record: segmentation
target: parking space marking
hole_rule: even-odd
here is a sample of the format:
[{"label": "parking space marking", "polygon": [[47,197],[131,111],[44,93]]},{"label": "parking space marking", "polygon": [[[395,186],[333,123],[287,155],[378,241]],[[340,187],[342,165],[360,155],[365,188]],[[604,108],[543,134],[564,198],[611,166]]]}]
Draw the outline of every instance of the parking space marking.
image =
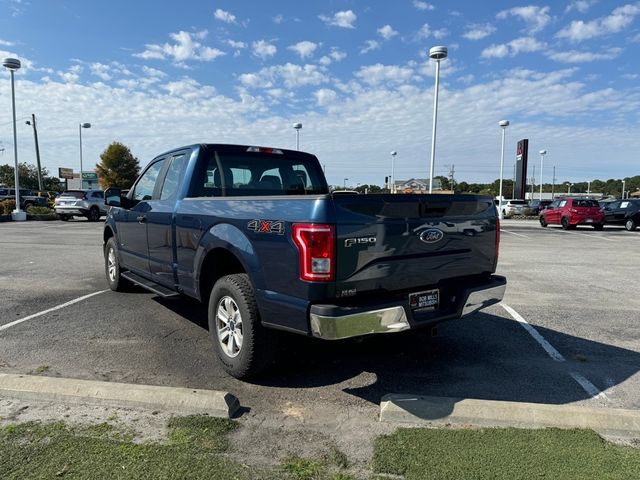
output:
[{"label": "parking space marking", "polygon": [[508,233],[517,236],[525,238],[530,238],[529,236],[517,233],[507,230],[501,229],[501,232]]},{"label": "parking space marking", "polygon": [[[532,326],[519,314],[511,307],[502,302],[501,305],[513,319],[517,321],[542,347],[552,359],[558,362],[566,362],[565,357],[556,349]],[[596,386],[583,376],[576,372],[568,372],[571,377],[577,382],[590,397],[604,400],[608,400],[607,395],[599,390]]]},{"label": "parking space marking", "polygon": [[48,309],[28,316],[11,322],[7,324],[0,326],[0,331],[6,330],[11,327],[22,323],[40,316],[53,312],[80,302],[87,299],[100,294],[107,292],[109,290],[102,290],[86,295],[56,306]]},{"label": "parking space marking", "polygon": [[554,231],[559,232],[562,234],[582,235],[590,238],[608,241],[611,242],[616,242],[616,240],[595,234],[583,232],[575,231],[569,231],[563,230],[553,229],[549,231]]}]

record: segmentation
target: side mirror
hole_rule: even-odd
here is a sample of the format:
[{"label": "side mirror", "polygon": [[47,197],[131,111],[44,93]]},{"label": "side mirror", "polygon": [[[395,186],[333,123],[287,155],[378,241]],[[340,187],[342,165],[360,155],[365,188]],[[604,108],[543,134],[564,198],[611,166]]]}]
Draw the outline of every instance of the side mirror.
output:
[{"label": "side mirror", "polygon": [[105,203],[107,206],[118,207],[125,207],[127,198],[122,196],[122,189],[115,187],[110,187],[105,192]]}]

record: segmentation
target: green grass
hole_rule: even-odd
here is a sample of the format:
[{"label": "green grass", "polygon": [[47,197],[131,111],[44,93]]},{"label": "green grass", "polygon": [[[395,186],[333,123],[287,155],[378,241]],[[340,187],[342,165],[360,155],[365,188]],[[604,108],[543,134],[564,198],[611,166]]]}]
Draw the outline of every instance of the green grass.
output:
[{"label": "green grass", "polygon": [[606,442],[593,431],[549,429],[535,430],[505,429],[400,429],[393,434],[377,438],[373,462],[373,468],[376,473],[401,475],[408,479],[565,479],[629,479],[640,478],[640,449],[616,445]]},{"label": "green grass", "polygon": [[71,427],[61,422],[43,424],[33,422],[7,426],[0,429],[0,480],[46,479],[57,478],[74,479],[226,479],[278,478],[251,468],[228,461],[221,455],[227,448],[225,435],[236,427],[233,422],[209,417],[184,417],[171,420],[169,442],[164,444],[133,444],[129,434],[122,434],[107,423],[85,427]]}]

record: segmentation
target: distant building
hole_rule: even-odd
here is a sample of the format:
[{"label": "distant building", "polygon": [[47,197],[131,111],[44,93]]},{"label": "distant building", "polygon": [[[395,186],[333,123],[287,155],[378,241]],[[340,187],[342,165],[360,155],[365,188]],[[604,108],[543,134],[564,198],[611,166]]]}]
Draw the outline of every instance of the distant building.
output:
[{"label": "distant building", "polygon": [[[397,180],[394,182],[395,188],[396,193],[429,193],[429,179],[418,179],[412,178],[408,180]],[[440,179],[433,178],[433,191],[441,191],[442,187]]]}]

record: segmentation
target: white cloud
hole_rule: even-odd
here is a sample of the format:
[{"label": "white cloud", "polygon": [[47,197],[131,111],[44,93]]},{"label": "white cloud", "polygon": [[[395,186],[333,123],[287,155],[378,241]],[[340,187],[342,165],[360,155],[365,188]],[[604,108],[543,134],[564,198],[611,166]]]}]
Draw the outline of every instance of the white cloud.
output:
[{"label": "white cloud", "polygon": [[231,47],[235,49],[244,49],[248,47],[248,44],[244,42],[240,41],[236,41],[229,39],[228,41],[227,39],[227,44]]},{"label": "white cloud", "polygon": [[537,52],[545,48],[546,44],[537,40],[532,37],[522,37],[513,40],[505,44],[492,45],[484,49],[481,53],[481,58],[502,58],[508,56],[513,57],[521,53]]},{"label": "white cloud", "polygon": [[309,41],[302,41],[288,47],[288,49],[295,52],[299,55],[302,60],[311,56],[312,56],[315,51],[319,45],[313,42]]},{"label": "white cloud", "polygon": [[378,33],[383,39],[388,40],[392,38],[397,35],[398,35],[398,32],[394,30],[391,26],[387,24],[377,30]]},{"label": "white cloud", "polygon": [[389,84],[401,84],[410,81],[414,75],[413,69],[405,67],[401,67],[394,65],[385,65],[377,63],[379,64],[361,67],[359,71],[355,73],[355,76],[363,82],[370,85]]},{"label": "white cloud", "polygon": [[317,65],[304,64],[303,66],[295,64],[287,63],[282,65],[276,65],[263,68],[259,72],[240,75],[239,80],[244,87],[251,88],[272,88],[280,84],[288,88],[297,88],[305,86],[312,86],[327,82],[329,79],[320,69]]},{"label": "white cloud", "polygon": [[610,15],[586,22],[581,20],[573,21],[567,26],[561,30],[555,35],[559,38],[565,38],[574,42],[578,42],[605,35],[618,32],[629,26],[640,13],[640,3],[628,4],[615,8]]},{"label": "white cloud", "polygon": [[253,50],[253,54],[263,60],[272,57],[276,54],[277,50],[276,46],[267,42],[263,40],[252,43]]},{"label": "white cloud", "polygon": [[322,56],[319,60],[319,63],[324,66],[327,66],[334,62],[339,62],[345,59],[347,55],[345,52],[341,51],[335,47],[333,47],[330,53],[327,55]]},{"label": "white cloud", "polygon": [[575,10],[581,13],[585,13],[592,5],[596,3],[596,0],[573,0],[566,8],[564,13],[568,13]]},{"label": "white cloud", "polygon": [[378,41],[374,40],[367,40],[366,42],[365,40],[365,45],[361,48],[360,53],[361,54],[365,54],[371,51],[376,50],[380,48],[380,44]]},{"label": "white cloud", "polygon": [[16,45],[12,42],[1,39],[0,40],[0,46],[6,46],[10,47]]},{"label": "white cloud", "polygon": [[111,69],[108,65],[103,64],[99,63],[92,63],[90,66],[90,72],[105,81],[109,81],[112,77],[110,73]]},{"label": "white cloud", "polygon": [[320,15],[319,18],[328,25],[333,26],[344,28],[355,28],[354,24],[357,19],[357,15],[351,10],[345,11],[340,11],[336,13],[331,17],[324,15]]},{"label": "white cloud", "polygon": [[175,33],[171,33],[170,36],[176,43],[172,44],[167,43],[161,44],[146,44],[144,52],[132,54],[136,57],[144,59],[155,59],[162,60],[170,58],[180,63],[183,63],[190,60],[211,61],[220,56],[225,55],[223,51],[203,45],[200,40],[204,40],[209,32],[205,30],[193,33],[182,31]]},{"label": "white cloud", "polygon": [[540,31],[551,21],[551,17],[549,14],[550,9],[548,6],[542,7],[530,5],[529,6],[517,7],[501,11],[495,17],[503,20],[511,16],[519,18],[527,24],[530,32],[533,33]]},{"label": "white cloud", "polygon": [[235,24],[236,22],[236,16],[227,11],[217,8],[214,13],[214,18],[217,20],[230,24]]},{"label": "white cloud", "polygon": [[435,8],[433,5],[423,1],[418,0],[414,0],[413,2],[413,6],[417,9],[423,11],[434,10]]},{"label": "white cloud", "polygon": [[554,52],[548,55],[553,60],[564,63],[584,63],[596,61],[601,61],[612,60],[619,56],[622,51],[622,48],[610,48],[606,53],[590,52],[570,51]]},{"label": "white cloud", "polygon": [[328,106],[334,103],[337,98],[337,93],[333,90],[324,88],[316,91],[313,94],[316,99],[317,105],[324,107]]},{"label": "white cloud", "polygon": [[430,38],[441,39],[447,36],[449,32],[445,28],[437,29],[433,30],[428,23],[425,23],[416,34],[416,40],[424,40]]},{"label": "white cloud", "polygon": [[467,27],[467,31],[461,36],[469,40],[479,40],[488,36],[495,32],[496,28],[490,24],[486,24],[478,25],[480,24],[475,24]]}]

